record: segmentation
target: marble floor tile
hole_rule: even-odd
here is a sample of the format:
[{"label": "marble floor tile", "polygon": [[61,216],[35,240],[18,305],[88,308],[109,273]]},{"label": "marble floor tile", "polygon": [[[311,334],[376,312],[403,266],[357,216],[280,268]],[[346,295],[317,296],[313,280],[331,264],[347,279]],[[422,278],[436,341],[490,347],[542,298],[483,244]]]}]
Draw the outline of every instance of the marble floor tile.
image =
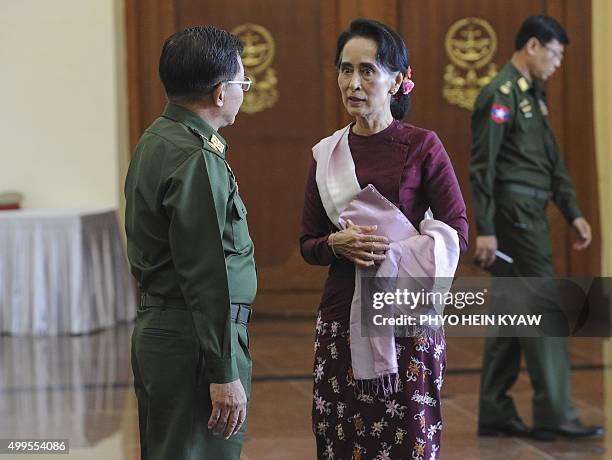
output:
[{"label": "marble floor tile", "polygon": [[[0,337],[0,438],[26,438],[61,437],[70,439],[70,459],[105,460],[136,460],[140,458],[137,409],[130,363],[130,345],[131,325],[123,325],[88,336],[50,338]],[[253,380],[252,399],[249,411],[249,425],[242,456],[243,460],[303,460],[316,458],[315,444],[310,425],[314,320],[305,313],[294,319],[266,317],[250,324],[250,337],[253,362]],[[477,433],[478,393],[484,340],[480,338],[449,338],[447,344],[448,370],[443,391],[444,433],[440,458],[454,460],[474,459],[485,460],[501,459],[538,460],[610,459],[611,439],[584,441],[559,440],[549,443],[509,438],[478,438]],[[570,342],[573,394],[578,412],[585,423],[605,425],[612,410],[609,393],[611,376],[606,364],[604,347],[609,345],[601,339],[572,338]],[[531,424],[533,390],[523,362],[517,382],[511,392],[518,410],[526,423]],[[19,456],[19,459],[57,459],[56,455]]]}]

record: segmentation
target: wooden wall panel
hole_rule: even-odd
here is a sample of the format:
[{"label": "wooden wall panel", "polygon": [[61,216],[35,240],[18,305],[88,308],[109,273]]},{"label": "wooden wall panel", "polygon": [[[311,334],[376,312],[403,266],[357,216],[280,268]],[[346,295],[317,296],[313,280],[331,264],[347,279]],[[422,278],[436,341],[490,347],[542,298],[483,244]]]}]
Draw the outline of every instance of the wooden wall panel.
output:
[{"label": "wooden wall panel", "polygon": [[339,96],[337,82],[337,73],[334,63],[337,37],[345,24],[341,24],[339,20],[339,12],[340,8],[337,2],[331,2],[328,0],[319,0],[320,30],[319,35],[321,42],[321,59],[319,63],[322,80],[321,108],[324,121],[323,125],[324,133],[331,133],[340,126],[341,115],[340,112],[341,101]]},{"label": "wooden wall panel", "polygon": [[127,0],[126,5],[126,18],[128,57],[128,78],[130,134],[130,145],[132,150],[141,134],[162,111],[166,101],[164,91],[158,76],[158,66],[161,49],[166,38],[176,31],[175,5],[173,1],[165,0]]},{"label": "wooden wall panel", "polygon": [[[451,63],[445,51],[445,36],[450,27],[458,20],[468,17],[477,17],[487,20],[496,32],[498,41],[497,53],[493,61],[500,70],[513,53],[515,33],[526,16],[540,13],[544,6],[544,1],[523,0],[510,2],[483,0],[464,0],[460,2],[450,2],[446,0],[431,0],[426,3],[415,0],[404,3],[401,13],[399,30],[410,49],[414,80],[416,84],[412,99],[412,110],[406,121],[437,132],[444,144],[453,163],[468,208],[470,225],[470,246],[468,252],[461,258],[461,273],[478,275],[483,272],[472,269],[471,264],[476,234],[469,177],[469,169],[471,142],[470,111],[447,102],[442,95],[443,79],[446,65]],[[516,11],[522,12],[517,16]]]},{"label": "wooden wall panel", "polygon": [[601,228],[599,214],[598,180],[594,138],[591,27],[591,1],[566,0],[562,22],[566,26],[570,40],[563,66],[563,92],[564,110],[558,114],[562,119],[562,128],[556,131],[563,143],[564,157],[577,190],[577,194],[581,209],[593,228],[594,241],[588,251],[578,252],[571,250],[573,239],[573,233],[569,232],[565,242],[565,248],[568,253],[568,272],[575,276],[591,276],[601,273]]},{"label": "wooden wall panel", "polygon": [[[470,251],[463,258],[462,270],[468,271],[473,252],[473,243],[476,235],[473,218],[471,192],[468,172],[470,149],[470,115],[467,110],[451,105],[442,98],[444,65],[449,62],[444,49],[444,35],[452,23],[461,18],[475,16],[487,20],[495,29],[498,39],[498,50],[494,61],[500,69],[512,55],[515,35],[522,21],[531,14],[551,14],[565,25],[572,43],[566,53],[566,61],[546,85],[554,131],[564,153],[568,168],[576,186],[581,207],[594,228],[595,241],[591,250],[578,254],[571,250],[573,233],[554,206],[549,207],[549,217],[551,222],[554,263],[559,275],[594,275],[599,273],[600,260],[599,225],[597,206],[596,173],[592,128],[592,93],[590,79],[591,66],[590,51],[590,2],[568,0],[512,1],[464,0],[460,2],[450,2],[446,0],[433,0],[425,3],[416,1],[402,2],[399,28],[411,51],[416,89],[414,93],[412,112],[407,121],[436,131],[444,142],[451,157],[470,212]],[[586,69],[578,73],[571,69]]]},{"label": "wooden wall panel", "polygon": [[[321,75],[325,65],[333,69],[333,57],[327,61],[326,46],[329,38],[321,35],[322,16],[319,3],[311,1],[297,1],[281,2],[274,0],[234,1],[232,10],[219,9],[217,3],[191,0],[176,0],[177,27],[182,28],[198,24],[210,24],[229,30],[246,23],[258,24],[269,30],[276,44],[275,56],[271,66],[277,72],[279,99],[273,107],[254,114],[240,113],[234,126],[222,129],[221,133],[229,142],[228,160],[234,169],[239,181],[241,193],[249,211],[248,220],[255,246],[260,288],[258,302],[270,305],[285,293],[312,291],[317,297],[324,279],[325,269],[305,265],[299,253],[298,241],[305,182],[312,159],[311,147],[325,134],[324,99],[320,96],[326,93],[334,97]],[[329,114],[328,108],[327,123],[332,125]]]},{"label": "wooden wall panel", "polygon": [[[558,142],[563,154],[565,150],[564,121],[563,115],[566,110],[565,90],[565,78],[568,53],[571,54],[569,48],[565,54],[566,58],[564,63],[546,83],[545,87],[550,113],[550,120]],[[570,271],[569,260],[571,249],[567,244],[572,235],[571,229],[567,225],[563,216],[554,205],[549,205],[548,214],[551,230],[551,241],[555,271],[560,275],[568,275]],[[565,0],[546,0],[544,11],[564,24]],[[567,163],[568,156],[564,154]]]},{"label": "wooden wall panel", "polygon": [[[329,41],[333,43],[334,51],[339,34],[348,27],[353,20],[359,18],[366,18],[380,21],[394,28],[397,28],[398,22],[398,11],[402,0],[338,0],[339,5],[338,10],[337,23],[338,27],[334,36],[329,37]],[[341,101],[337,84],[337,74],[334,67],[334,86],[336,94],[337,108],[339,123],[336,128],[330,131],[331,133],[340,127],[345,126],[352,121],[345,109]]]},{"label": "wooden wall panel", "polygon": [[[564,64],[547,85],[554,130],[563,149],[568,167],[577,187],[581,206],[598,234],[596,178],[592,129],[592,115],[590,37],[590,0],[428,0],[233,0],[231,9],[219,7],[218,2],[195,0],[131,0],[126,2],[129,52],[130,132],[133,146],[143,130],[161,111],[165,101],[156,70],[163,40],[176,30],[198,24],[210,24],[230,30],[243,23],[261,24],[270,31],[276,43],[276,55],[271,66],[277,71],[279,100],[271,109],[254,114],[240,113],[235,125],[220,131],[230,144],[228,160],[235,169],[249,213],[249,224],[255,241],[260,283],[258,308],[273,310],[315,309],[327,269],[305,265],[300,256],[297,243],[305,180],[310,163],[312,145],[349,121],[337,88],[337,74],[333,62],[338,34],[356,17],[367,17],[383,21],[399,30],[409,46],[416,84],[412,112],[406,121],[435,131],[440,135],[451,157],[473,221],[468,170],[470,151],[470,112],[446,102],[442,95],[444,69],[449,62],[444,46],[444,38],[449,26],[459,19],[471,16],[481,17],[491,23],[498,36],[498,49],[494,61],[500,69],[512,55],[517,28],[528,15],[546,12],[558,18],[567,28],[571,41]],[[588,253],[576,254],[571,251],[571,235],[560,214],[551,207],[555,264],[559,274],[590,275],[599,273],[599,239]],[[470,269],[473,244],[462,263],[461,273],[478,273]],[[472,223],[470,241],[474,241],[475,229]]]},{"label": "wooden wall panel", "polygon": [[281,2],[270,0],[235,2],[231,10],[219,9],[216,2],[205,2],[189,0],[177,0],[178,29],[206,22],[230,31],[243,23],[260,24],[270,31],[276,43],[275,56],[271,66],[277,72],[279,99],[273,107],[254,114],[240,113],[234,125],[220,130],[229,143],[228,160],[237,174],[242,194],[249,210],[249,222],[256,244],[258,267],[262,269],[281,264],[296,247],[303,188],[311,158],[310,149],[314,141],[322,132],[321,107],[320,46],[318,5],[314,2]]}]

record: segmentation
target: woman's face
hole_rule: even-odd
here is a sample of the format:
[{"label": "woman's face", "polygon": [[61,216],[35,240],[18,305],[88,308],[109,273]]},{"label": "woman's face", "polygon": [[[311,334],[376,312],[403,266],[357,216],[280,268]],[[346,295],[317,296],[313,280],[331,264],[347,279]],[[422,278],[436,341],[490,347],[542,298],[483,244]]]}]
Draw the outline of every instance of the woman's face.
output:
[{"label": "woman's face", "polygon": [[341,54],[338,78],[338,83],[344,105],[349,114],[356,118],[360,117],[370,119],[384,118],[390,110],[390,98],[401,83],[401,72],[390,73],[376,62],[377,48],[377,43],[372,39],[360,37],[356,37],[349,40],[344,47]]}]

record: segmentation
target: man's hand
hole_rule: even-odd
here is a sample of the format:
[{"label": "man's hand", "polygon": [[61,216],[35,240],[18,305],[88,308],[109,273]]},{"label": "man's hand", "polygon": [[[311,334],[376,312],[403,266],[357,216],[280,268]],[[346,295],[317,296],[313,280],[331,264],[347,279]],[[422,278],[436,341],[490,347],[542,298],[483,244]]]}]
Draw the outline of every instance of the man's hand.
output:
[{"label": "man's hand", "polygon": [[495,253],[498,247],[497,238],[493,235],[489,236],[478,236],[476,240],[476,244],[475,257],[477,261],[479,261],[481,267],[484,268],[491,266],[494,262],[496,258]]},{"label": "man's hand", "polygon": [[590,245],[592,238],[591,228],[588,222],[583,217],[579,217],[573,220],[572,226],[577,234],[577,241],[573,245],[573,249],[579,251],[586,249]]},{"label": "man's hand", "polygon": [[216,434],[220,434],[225,427],[223,435],[226,440],[238,431],[246,419],[247,411],[247,398],[243,387],[241,381],[238,379],[226,384],[210,384],[210,395],[212,403],[212,409],[211,416],[208,422],[208,428],[213,429]]}]

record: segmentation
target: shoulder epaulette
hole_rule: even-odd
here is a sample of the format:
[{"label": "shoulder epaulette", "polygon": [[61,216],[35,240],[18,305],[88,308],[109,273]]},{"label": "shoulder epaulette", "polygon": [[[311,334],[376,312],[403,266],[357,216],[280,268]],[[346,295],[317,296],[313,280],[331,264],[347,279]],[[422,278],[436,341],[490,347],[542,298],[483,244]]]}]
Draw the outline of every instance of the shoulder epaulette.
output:
[{"label": "shoulder epaulette", "polygon": [[214,154],[220,158],[225,161],[224,157],[220,154],[224,152],[224,146],[220,140],[213,134],[211,135],[211,139],[207,139],[201,132],[196,129],[188,125],[188,129],[197,137],[202,140],[203,146],[202,144],[203,149]]}]

